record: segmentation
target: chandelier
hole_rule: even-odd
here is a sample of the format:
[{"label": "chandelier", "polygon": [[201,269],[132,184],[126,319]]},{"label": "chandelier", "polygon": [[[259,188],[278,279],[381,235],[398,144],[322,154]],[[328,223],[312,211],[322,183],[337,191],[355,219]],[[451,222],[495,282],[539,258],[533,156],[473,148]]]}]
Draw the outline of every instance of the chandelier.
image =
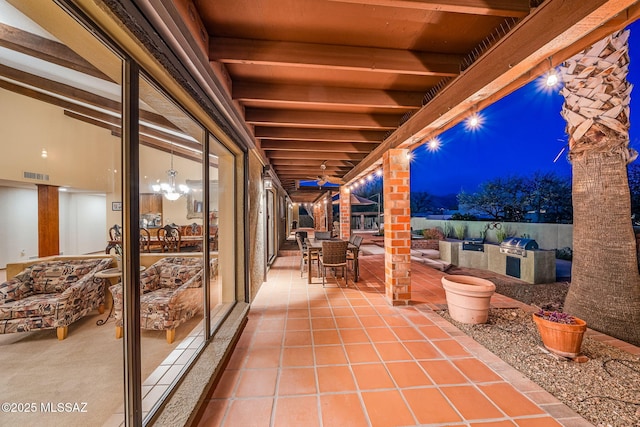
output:
[{"label": "chandelier", "polygon": [[153,185],[152,186],[153,191],[157,193],[162,193],[164,197],[171,201],[175,201],[182,196],[187,194],[190,191],[188,186],[181,184],[176,187],[176,176],[178,173],[173,166],[173,143],[171,146],[171,152],[170,169],[166,172],[169,178],[169,182],[158,183]]}]

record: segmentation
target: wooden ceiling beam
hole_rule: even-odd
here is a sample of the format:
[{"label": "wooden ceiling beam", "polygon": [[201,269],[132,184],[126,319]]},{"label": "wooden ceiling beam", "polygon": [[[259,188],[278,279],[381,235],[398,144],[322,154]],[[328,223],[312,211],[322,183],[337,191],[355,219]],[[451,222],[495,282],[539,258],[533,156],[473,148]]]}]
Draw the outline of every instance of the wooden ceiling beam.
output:
[{"label": "wooden ceiling beam", "polygon": [[259,127],[254,128],[254,137],[275,140],[299,140],[322,141],[359,142],[365,142],[380,143],[383,139],[386,133],[381,131],[336,130],[332,129],[315,129],[293,128]]},{"label": "wooden ceiling beam", "polygon": [[360,129],[364,130],[369,129],[373,130],[378,129],[389,130],[397,128],[400,121],[401,115],[377,114],[343,113],[331,112],[327,111],[320,114],[314,111],[263,109],[247,107],[245,110],[245,122],[258,126],[291,127],[349,129]]},{"label": "wooden ceiling beam", "polygon": [[419,110],[424,94],[419,92],[396,91],[338,87],[324,87],[296,85],[280,85],[238,81],[234,83],[232,92],[234,100],[243,102],[252,101],[264,101],[285,104],[294,104],[314,106],[321,104],[336,106],[363,107],[407,110]]},{"label": "wooden ceiling beam", "polygon": [[[319,167],[315,168],[307,167],[299,165],[292,164],[291,166],[274,166],[274,170],[278,171],[278,174],[283,173],[300,173],[307,174],[314,173],[321,174],[323,170]],[[343,175],[351,169],[348,168],[326,167],[323,172],[329,174],[335,173]]]},{"label": "wooden ceiling beam", "polygon": [[19,29],[5,24],[0,23],[0,46],[38,59],[83,73],[104,80],[112,82],[107,76],[66,46],[56,41],[45,38]]},{"label": "wooden ceiling beam", "polygon": [[[462,121],[475,108],[480,105],[486,107],[500,98],[495,95],[506,96],[505,89],[513,91],[537,77],[529,73],[532,68],[551,57],[557,62],[567,58],[552,57],[572,46],[577,49],[596,27],[596,23],[604,25],[619,14],[632,16],[636,0],[595,0],[587,2],[580,0],[566,0],[561,2],[552,1],[543,3],[492,48],[461,75],[450,83],[381,144],[363,161],[344,177],[348,182],[378,165],[384,152],[392,148],[414,147]],[[514,85],[513,81],[519,81],[519,86]]]},{"label": "wooden ceiling beam", "polygon": [[385,73],[408,75],[453,77],[460,74],[460,67],[463,57],[459,55],[421,52],[397,49],[329,45],[305,43],[215,37],[210,39],[209,48],[209,60],[225,63],[278,66]]},{"label": "wooden ceiling beam", "polygon": [[295,141],[284,141],[262,140],[260,145],[263,150],[278,151],[297,151],[312,152],[339,151],[345,153],[359,153],[368,154],[379,144],[365,143],[333,142]]},{"label": "wooden ceiling beam", "polygon": [[401,8],[406,8],[420,10],[427,10],[437,12],[448,12],[479,15],[488,15],[520,18],[525,16],[530,12],[529,0],[329,0],[337,2]]},{"label": "wooden ceiling beam", "polygon": [[78,100],[101,109],[106,109],[112,111],[120,111],[120,103],[94,94],[81,89],[28,73],[4,65],[0,65],[0,75],[12,80],[37,88],[47,92],[67,98]]},{"label": "wooden ceiling beam", "polygon": [[[72,87],[43,78],[8,67],[0,65],[0,75],[12,80],[10,81],[0,79],[0,87],[18,94],[25,96],[89,116],[101,113],[101,111],[90,108],[80,104],[92,105],[101,110],[109,111],[119,116],[121,112],[121,103],[80,90],[71,91]],[[140,110],[140,118],[155,125],[176,131],[181,131],[176,126],[164,117],[152,112]],[[75,102],[68,100],[72,98]]]},{"label": "wooden ceiling beam", "polygon": [[[302,166],[314,168],[319,168],[323,161],[321,160],[303,159],[293,160],[277,159],[273,159],[269,162],[276,167],[291,165]],[[326,160],[324,162],[327,167],[331,166],[336,167],[341,167],[350,169],[356,166],[354,162],[339,160]]]},{"label": "wooden ceiling beam", "polygon": [[314,159],[323,161],[324,160],[360,161],[366,157],[367,154],[338,152],[325,152],[303,151],[275,151],[265,150],[269,159],[300,159],[305,160]]},{"label": "wooden ceiling beam", "polygon": [[[162,151],[171,152],[170,146],[167,143],[167,139],[171,137],[174,143],[179,145],[173,145],[174,154],[180,154],[184,157],[192,158],[199,155],[191,150],[182,147],[187,147],[196,150],[203,150],[200,145],[166,133],[143,125],[140,125],[140,138],[149,141],[156,141],[157,147],[163,146]],[[71,118],[105,129],[109,130],[112,134],[121,136],[121,126],[118,119],[107,117],[101,118],[88,116],[76,113],[68,110],[64,110],[64,115]]]}]

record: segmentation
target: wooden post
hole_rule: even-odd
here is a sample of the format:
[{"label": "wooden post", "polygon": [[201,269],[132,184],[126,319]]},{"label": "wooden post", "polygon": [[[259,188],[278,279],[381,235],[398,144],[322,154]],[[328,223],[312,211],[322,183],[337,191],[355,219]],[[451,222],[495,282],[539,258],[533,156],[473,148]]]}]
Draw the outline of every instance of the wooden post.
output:
[{"label": "wooden post", "polygon": [[44,185],[38,184],[38,257],[44,257],[60,254],[59,243],[59,194],[57,186]]}]

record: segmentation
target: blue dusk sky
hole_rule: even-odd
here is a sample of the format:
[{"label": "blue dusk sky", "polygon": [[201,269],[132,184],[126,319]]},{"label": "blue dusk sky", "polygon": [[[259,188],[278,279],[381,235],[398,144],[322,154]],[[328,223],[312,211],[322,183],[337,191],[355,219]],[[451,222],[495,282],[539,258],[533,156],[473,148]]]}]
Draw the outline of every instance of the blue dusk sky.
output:
[{"label": "blue dusk sky", "polygon": [[[567,137],[565,133],[565,122],[560,114],[563,98],[559,93],[560,85],[552,91],[541,91],[539,82],[534,81],[479,112],[484,122],[480,128],[470,131],[461,123],[440,135],[441,146],[438,151],[430,152],[425,144],[414,151],[411,166],[411,191],[427,191],[434,195],[458,194],[461,190],[472,192],[477,190],[478,184],[498,177],[531,175],[537,171],[557,173],[562,176],[571,177],[571,165],[567,157]],[[640,90],[640,22],[630,25],[630,67],[628,79],[635,86],[632,91],[631,112],[630,145],[640,152],[640,94],[635,93]],[[564,147],[564,152],[553,162]]]}]

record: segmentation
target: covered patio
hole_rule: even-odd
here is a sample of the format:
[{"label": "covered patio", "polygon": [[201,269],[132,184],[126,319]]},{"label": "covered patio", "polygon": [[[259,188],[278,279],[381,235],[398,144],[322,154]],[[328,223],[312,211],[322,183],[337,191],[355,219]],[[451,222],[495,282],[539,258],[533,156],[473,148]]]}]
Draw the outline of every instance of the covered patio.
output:
[{"label": "covered patio", "polygon": [[[363,255],[361,262],[361,280],[346,287],[322,287],[318,280],[308,286],[306,277],[300,277],[298,256],[286,255],[277,259],[253,303],[248,322],[219,382],[202,407],[198,426],[298,426],[386,426],[403,425],[586,426],[593,425],[433,311],[447,307],[440,279],[445,273],[416,263],[412,264],[412,301],[408,306],[391,307],[385,296],[383,255]],[[492,308],[520,308],[531,311],[532,307],[497,294],[492,299]],[[589,330],[592,338],[623,346],[630,352],[640,355],[640,349]]]}]

